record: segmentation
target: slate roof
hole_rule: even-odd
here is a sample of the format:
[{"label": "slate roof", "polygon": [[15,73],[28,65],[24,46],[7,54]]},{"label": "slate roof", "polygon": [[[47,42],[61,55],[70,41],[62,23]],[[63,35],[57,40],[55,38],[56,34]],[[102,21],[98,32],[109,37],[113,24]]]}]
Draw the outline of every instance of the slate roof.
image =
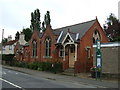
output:
[{"label": "slate roof", "polygon": [[43,33],[42,31],[42,33],[38,31],[37,33],[40,39],[42,37]]},{"label": "slate roof", "polygon": [[29,46],[29,45],[28,41],[25,45],[22,46]]},{"label": "slate roof", "polygon": [[76,34],[79,33],[79,37],[77,38],[81,39],[84,35],[94,23],[95,23],[96,19],[89,21],[77,24],[64,27],[56,29],[53,30],[54,34],[59,36],[62,30],[63,32],[63,33],[59,41],[59,43],[61,43],[66,35],[68,31],[69,33],[73,39],[74,40],[76,41]]},{"label": "slate roof", "polygon": [[3,43],[3,46],[9,45],[12,45],[18,41],[19,40],[12,40],[8,42],[7,41],[4,45]]}]

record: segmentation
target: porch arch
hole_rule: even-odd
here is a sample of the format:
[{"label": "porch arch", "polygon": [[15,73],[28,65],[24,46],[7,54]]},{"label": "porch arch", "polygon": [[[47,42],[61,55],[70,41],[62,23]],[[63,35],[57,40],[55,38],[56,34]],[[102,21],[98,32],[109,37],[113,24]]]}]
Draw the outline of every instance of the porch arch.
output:
[{"label": "porch arch", "polygon": [[[64,44],[63,43],[64,52],[64,56],[63,61],[67,60],[66,59],[66,48],[68,45],[68,51],[67,52],[69,56],[68,60],[69,58],[69,67],[74,67],[75,61],[77,61],[77,44],[72,42],[71,43],[69,42]],[[74,49],[73,53],[72,50],[72,49]],[[73,46],[75,48],[70,47]]]}]

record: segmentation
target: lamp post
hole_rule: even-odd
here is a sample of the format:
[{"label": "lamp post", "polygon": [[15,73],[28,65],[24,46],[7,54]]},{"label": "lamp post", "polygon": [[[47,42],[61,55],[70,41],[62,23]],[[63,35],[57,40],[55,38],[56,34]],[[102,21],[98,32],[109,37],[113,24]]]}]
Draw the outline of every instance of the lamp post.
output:
[{"label": "lamp post", "polygon": [[3,41],[4,33],[4,29],[2,29],[2,39],[1,50],[1,61],[3,65],[2,54],[3,56],[3,48],[2,44],[3,46]]},{"label": "lamp post", "polygon": [[98,68],[100,68],[100,80],[102,80],[102,54],[100,48],[100,40],[96,40],[96,46],[97,44],[96,49],[96,81],[98,77],[97,72],[98,74],[97,69]]}]

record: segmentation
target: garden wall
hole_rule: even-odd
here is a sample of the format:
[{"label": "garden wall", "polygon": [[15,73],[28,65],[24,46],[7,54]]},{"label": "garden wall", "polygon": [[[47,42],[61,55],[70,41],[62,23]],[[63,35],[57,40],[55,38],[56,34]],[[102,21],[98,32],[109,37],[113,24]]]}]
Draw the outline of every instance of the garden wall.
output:
[{"label": "garden wall", "polygon": [[[120,69],[120,66],[118,65],[120,61],[120,57],[119,59],[120,56],[117,55],[120,55],[120,53],[118,52],[120,48],[120,46],[109,46],[107,47],[101,47],[102,57],[102,67],[103,73],[118,74]],[[95,67],[96,57],[96,49],[94,46],[93,53],[93,64]]]}]

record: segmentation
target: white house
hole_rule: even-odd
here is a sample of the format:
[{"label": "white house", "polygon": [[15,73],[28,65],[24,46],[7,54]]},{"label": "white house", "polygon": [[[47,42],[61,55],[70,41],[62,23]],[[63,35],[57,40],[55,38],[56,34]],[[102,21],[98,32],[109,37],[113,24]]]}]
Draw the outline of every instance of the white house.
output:
[{"label": "white house", "polygon": [[8,42],[6,42],[3,46],[3,54],[14,54],[14,49],[15,45],[19,42],[21,45],[25,45],[27,43],[24,39],[25,36],[23,32],[21,32],[19,39],[20,40],[12,40],[12,37],[10,36],[8,36]]}]

